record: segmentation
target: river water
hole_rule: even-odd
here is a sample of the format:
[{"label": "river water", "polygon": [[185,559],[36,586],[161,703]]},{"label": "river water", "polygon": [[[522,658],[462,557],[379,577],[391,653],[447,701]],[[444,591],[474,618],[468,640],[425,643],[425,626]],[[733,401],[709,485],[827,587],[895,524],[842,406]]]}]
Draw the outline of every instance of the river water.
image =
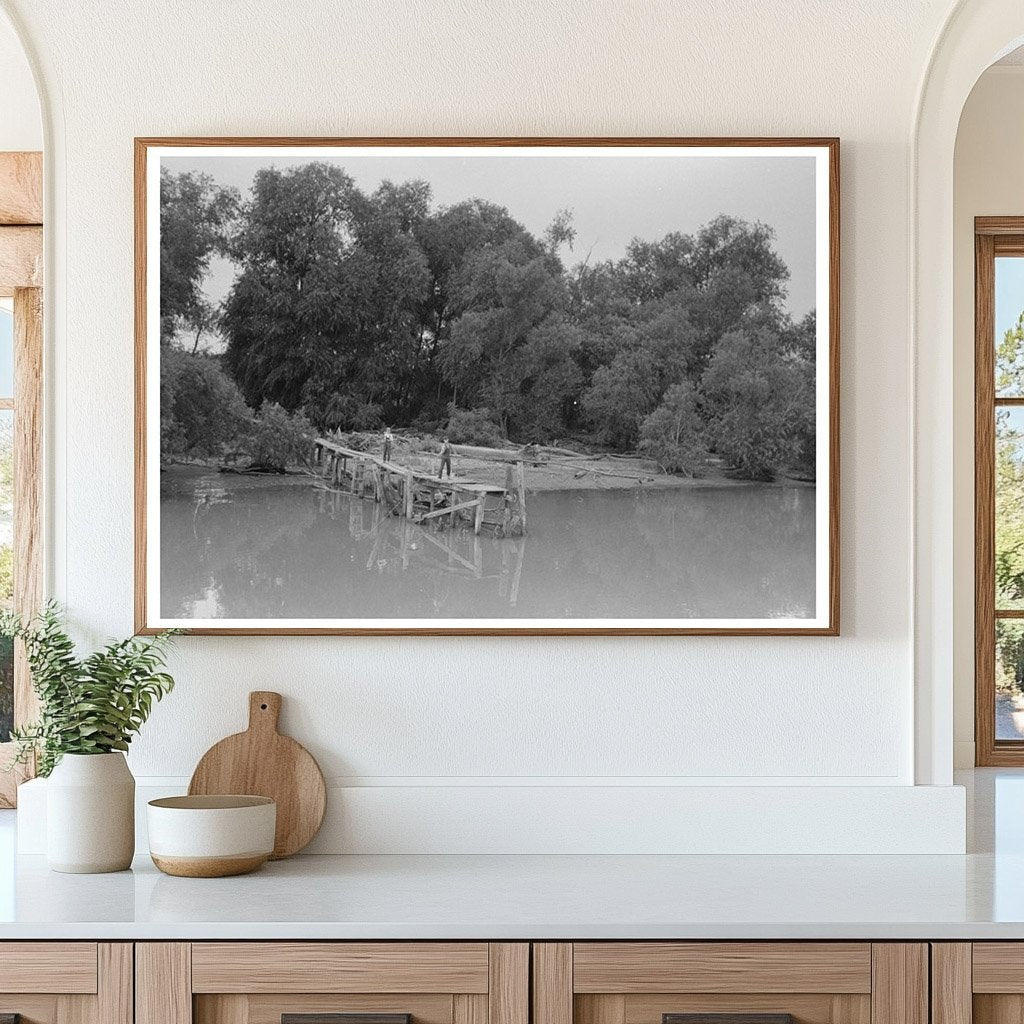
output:
[{"label": "river water", "polygon": [[376,503],[299,482],[176,468],[161,475],[161,615],[166,618],[764,618],[813,616],[815,579],[815,488],[761,485],[689,487],[660,490],[585,490],[529,493],[527,537],[498,540],[486,532],[475,538],[470,528],[438,531],[384,515]]}]

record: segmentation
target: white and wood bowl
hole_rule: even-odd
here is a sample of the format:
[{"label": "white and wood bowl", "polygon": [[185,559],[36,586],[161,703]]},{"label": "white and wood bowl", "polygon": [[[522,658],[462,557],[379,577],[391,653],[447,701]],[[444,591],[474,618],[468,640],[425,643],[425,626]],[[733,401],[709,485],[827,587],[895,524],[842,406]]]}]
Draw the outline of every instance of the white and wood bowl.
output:
[{"label": "white and wood bowl", "polygon": [[245,795],[197,795],[163,798],[150,801],[147,810],[150,850],[153,863],[166,874],[187,877],[223,877],[247,873],[260,867],[272,855],[275,840],[276,803],[268,797]]}]

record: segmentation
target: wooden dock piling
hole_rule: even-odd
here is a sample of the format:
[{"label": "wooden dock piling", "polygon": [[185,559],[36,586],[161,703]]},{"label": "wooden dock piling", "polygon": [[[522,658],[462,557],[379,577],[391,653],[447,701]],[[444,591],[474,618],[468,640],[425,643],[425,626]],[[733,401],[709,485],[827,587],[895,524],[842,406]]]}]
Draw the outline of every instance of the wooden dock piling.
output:
[{"label": "wooden dock piling", "polygon": [[317,438],[314,444],[313,464],[332,489],[348,492],[360,498],[367,497],[384,506],[385,514],[401,517],[415,524],[429,523],[436,528],[441,522],[453,530],[462,524],[477,536],[487,527],[491,527],[499,537],[525,533],[525,504],[526,496],[523,460],[508,461],[505,486],[460,479],[442,480],[431,474],[418,472],[409,467],[386,461],[368,452],[351,449],[326,438]]}]

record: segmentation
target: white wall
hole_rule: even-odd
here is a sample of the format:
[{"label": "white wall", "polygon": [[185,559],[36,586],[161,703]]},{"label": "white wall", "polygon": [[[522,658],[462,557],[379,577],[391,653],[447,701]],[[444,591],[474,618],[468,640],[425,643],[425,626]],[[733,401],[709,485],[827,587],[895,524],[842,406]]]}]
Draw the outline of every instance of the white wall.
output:
[{"label": "white wall", "polygon": [[973,503],[974,453],[974,217],[985,215],[1024,215],[1024,182],[1020,176],[1024,161],[1024,65],[992,67],[979,78],[964,108],[957,137],[954,167],[955,210],[954,231],[955,259],[954,324],[954,494],[955,498],[954,565],[954,693],[956,758],[959,768],[974,764],[974,507]]},{"label": "white wall", "polygon": [[[724,0],[700,11],[667,0],[471,6],[451,0],[293,4],[285,20],[273,0],[140,4],[18,0],[6,3],[42,66],[54,131],[48,211],[53,551],[51,587],[89,638],[128,633],[132,626],[132,137],[136,135],[552,134],[839,135],[843,141],[842,403],[843,497],[843,636],[839,639],[497,639],[191,638],[181,640],[173,667],[180,686],[134,748],[132,766],[142,776],[180,780],[211,741],[241,725],[246,690],[280,688],[289,700],[284,726],[307,741],[335,783],[381,792],[406,790],[427,806],[438,792],[457,803],[459,786],[622,784],[852,786],[909,786],[913,781],[914,712],[911,559],[911,421],[908,223],[910,134],[916,91],[947,5],[944,0],[834,4]],[[955,833],[956,801],[945,806]]]}]

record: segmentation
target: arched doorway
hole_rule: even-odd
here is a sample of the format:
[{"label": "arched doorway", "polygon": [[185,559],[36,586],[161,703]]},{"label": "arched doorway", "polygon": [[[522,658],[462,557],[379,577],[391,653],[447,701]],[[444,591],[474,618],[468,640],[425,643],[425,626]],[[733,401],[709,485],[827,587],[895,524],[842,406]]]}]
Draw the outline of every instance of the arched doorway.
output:
[{"label": "arched doorway", "polygon": [[1024,9],[1018,0],[964,0],[952,12],[940,34],[922,82],[911,142],[912,209],[910,226],[911,308],[914,361],[914,585],[916,732],[916,781],[921,784],[948,784],[952,781],[953,755],[954,635],[961,632],[953,611],[960,588],[973,586],[973,573],[965,580],[962,564],[954,565],[956,519],[953,418],[954,342],[953,276],[954,258],[953,197],[955,143],[962,110],[977,79],[997,58],[1024,42]]},{"label": "arched doorway", "polygon": [[[34,75],[16,28],[5,15],[0,15],[0,128],[0,606],[13,608],[24,616],[35,612],[42,599],[42,435],[43,119]],[[7,637],[0,641],[0,755],[7,764],[11,759],[10,730],[34,718],[34,705],[25,657]],[[15,800],[16,773],[0,774],[0,806],[10,806]]]}]

